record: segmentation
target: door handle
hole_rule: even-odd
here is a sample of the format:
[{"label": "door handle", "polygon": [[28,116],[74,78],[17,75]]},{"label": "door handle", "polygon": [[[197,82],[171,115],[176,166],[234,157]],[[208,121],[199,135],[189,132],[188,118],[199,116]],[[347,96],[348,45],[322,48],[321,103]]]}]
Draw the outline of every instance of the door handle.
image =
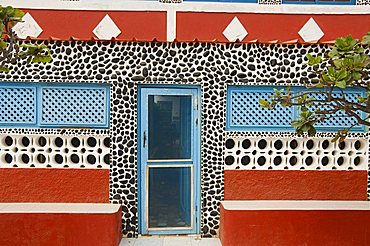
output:
[{"label": "door handle", "polygon": [[144,131],[143,142],[143,148],[147,147],[146,146],[146,131]]}]

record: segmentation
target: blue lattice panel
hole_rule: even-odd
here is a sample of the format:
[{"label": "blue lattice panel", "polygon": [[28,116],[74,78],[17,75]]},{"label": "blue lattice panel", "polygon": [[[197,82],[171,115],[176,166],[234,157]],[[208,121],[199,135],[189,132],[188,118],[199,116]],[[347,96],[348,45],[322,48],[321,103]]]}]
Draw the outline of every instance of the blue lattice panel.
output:
[{"label": "blue lattice panel", "polygon": [[32,87],[8,86],[0,86],[0,124],[5,125],[11,124],[22,125],[28,125],[36,123],[36,89]]},{"label": "blue lattice panel", "polygon": [[294,112],[293,108],[283,107],[279,106],[274,110],[270,110],[260,107],[259,103],[259,99],[269,100],[269,96],[273,96],[273,91],[272,87],[259,88],[247,87],[243,87],[246,89],[230,89],[228,97],[228,122],[229,128],[236,129],[240,128],[251,129],[261,129],[265,130],[274,129],[291,129],[290,123],[294,118]]},{"label": "blue lattice panel", "polygon": [[[329,118],[322,122],[318,122],[316,125],[318,130],[319,129],[324,129],[333,130],[342,129],[350,126],[356,123],[356,118],[347,116],[344,112],[338,111],[337,113],[333,115]],[[345,94],[346,100],[354,102],[357,102],[357,97],[359,96],[363,96],[361,91],[356,91],[352,90],[350,91],[346,91]],[[326,99],[326,96],[322,94],[312,94],[311,96],[316,99],[322,100]],[[343,95],[339,92],[333,92],[333,96],[339,98]],[[351,129],[355,130],[364,130],[364,126],[357,126]],[[326,107],[321,106],[322,109],[327,110],[333,109],[333,108],[329,106],[324,106]],[[362,114],[363,119],[366,116]]]},{"label": "blue lattice panel", "polygon": [[108,122],[108,92],[107,88],[91,88],[71,87],[67,88],[55,87],[46,87],[41,89],[41,113],[40,124],[48,126],[81,126],[102,127],[107,126]]}]

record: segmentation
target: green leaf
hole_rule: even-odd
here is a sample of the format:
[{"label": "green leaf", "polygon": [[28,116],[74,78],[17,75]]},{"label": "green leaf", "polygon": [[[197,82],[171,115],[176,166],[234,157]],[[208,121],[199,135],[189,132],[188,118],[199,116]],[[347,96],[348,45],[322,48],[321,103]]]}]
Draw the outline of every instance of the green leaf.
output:
[{"label": "green leaf", "polygon": [[363,35],[362,42],[360,42],[364,45],[370,46],[370,32],[368,32],[364,37]]},{"label": "green leaf", "polygon": [[335,85],[340,88],[345,89],[347,86],[346,82],[342,80],[337,82],[336,81]]},{"label": "green leaf", "polygon": [[341,70],[338,72],[337,72],[336,76],[337,80],[345,80],[343,79],[347,78],[348,74],[346,70],[343,69]]},{"label": "green leaf", "polygon": [[15,10],[14,8],[14,17],[21,18],[24,16],[24,12],[21,10],[16,8]]},{"label": "green leaf", "polygon": [[329,51],[328,56],[331,58],[333,58],[338,56],[339,54],[337,48],[333,48]]},{"label": "green leaf", "polygon": [[8,48],[7,47],[7,43],[5,41],[1,40],[0,41],[0,47],[4,49]]},{"label": "green leaf", "polygon": [[32,62],[37,63],[46,63],[50,62],[52,58],[49,56],[35,56],[32,60]]},{"label": "green leaf", "polygon": [[0,72],[8,73],[10,70],[8,67],[2,66],[4,67],[0,67]]},{"label": "green leaf", "polygon": [[329,68],[328,66],[328,75],[333,78],[337,77],[336,76],[336,72],[334,67],[330,66]]},{"label": "green leaf", "polygon": [[291,126],[294,127],[298,127],[302,125],[301,121],[296,121],[294,120],[291,122]]},{"label": "green leaf", "polygon": [[359,72],[354,72],[350,75],[352,75],[352,79],[355,81],[361,80],[362,78],[362,74]]},{"label": "green leaf", "polygon": [[320,56],[312,56],[311,54],[307,54],[306,56],[308,60],[308,64],[313,66],[316,65],[320,64],[322,61],[322,57]]},{"label": "green leaf", "polygon": [[271,104],[267,101],[263,99],[259,99],[259,103],[262,108],[268,108],[270,105]]},{"label": "green leaf", "polygon": [[311,126],[311,128],[309,128],[308,133],[309,136],[314,136],[316,134],[316,130],[314,126]]},{"label": "green leaf", "polygon": [[303,132],[307,132],[311,129],[312,125],[308,123],[304,123],[306,124],[303,124],[301,129],[302,129]]},{"label": "green leaf", "polygon": [[343,61],[340,59],[335,59],[337,60],[333,60],[334,66],[339,69],[343,67]]}]

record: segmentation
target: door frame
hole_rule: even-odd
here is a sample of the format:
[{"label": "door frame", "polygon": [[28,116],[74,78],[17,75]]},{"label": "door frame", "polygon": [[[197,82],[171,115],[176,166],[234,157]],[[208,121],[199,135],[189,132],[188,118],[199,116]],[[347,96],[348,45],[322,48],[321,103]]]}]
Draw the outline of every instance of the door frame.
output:
[{"label": "door frame", "polygon": [[[177,85],[138,85],[137,90],[137,158],[137,162],[138,198],[138,228],[139,234],[150,235],[163,235],[186,234],[200,234],[200,224],[201,214],[200,207],[201,203],[200,199],[201,193],[201,181],[200,177],[201,173],[201,86]],[[146,200],[148,192],[143,192],[143,187],[147,184],[146,180],[147,178],[145,174],[147,167],[141,163],[143,154],[141,150],[142,142],[142,119],[141,114],[142,94],[141,90],[146,88],[157,89],[179,90],[184,89],[196,89],[195,106],[196,110],[195,115],[194,129],[193,136],[194,146],[194,164],[192,169],[193,175],[193,191],[192,193],[194,201],[193,211],[195,220],[193,225],[195,227],[190,231],[189,229],[185,234],[183,230],[162,230],[158,229],[149,231],[147,229],[147,222],[145,216],[147,210],[146,205]]]}]

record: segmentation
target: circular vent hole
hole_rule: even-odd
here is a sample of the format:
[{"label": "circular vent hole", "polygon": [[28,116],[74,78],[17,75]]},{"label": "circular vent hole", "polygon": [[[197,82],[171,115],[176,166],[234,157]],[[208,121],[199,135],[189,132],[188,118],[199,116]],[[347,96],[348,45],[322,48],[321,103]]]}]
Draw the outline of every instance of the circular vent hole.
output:
[{"label": "circular vent hole", "polygon": [[306,146],[308,149],[312,149],[314,146],[314,144],[313,140],[308,140],[306,144]]},{"label": "circular vent hole", "polygon": [[7,146],[11,146],[13,144],[13,140],[12,137],[8,136],[7,136],[4,141],[5,145]]},{"label": "circular vent hole", "polygon": [[108,154],[106,154],[103,159],[104,159],[104,163],[107,164],[111,163],[110,162],[110,155]]},{"label": "circular vent hole", "polygon": [[71,161],[76,164],[79,163],[80,159],[78,155],[76,154],[72,154],[70,157]]},{"label": "circular vent hole", "polygon": [[278,140],[274,142],[274,148],[278,150],[280,150],[283,146],[283,142],[280,140]]},{"label": "circular vent hole", "polygon": [[289,162],[291,166],[292,166],[296,165],[298,160],[297,159],[295,156],[291,156],[293,157],[290,157]]},{"label": "circular vent hole", "polygon": [[110,138],[108,137],[106,137],[103,141],[105,147],[109,148],[110,146]]},{"label": "circular vent hole", "polygon": [[46,157],[42,154],[38,154],[37,157],[37,161],[42,164],[46,162]]},{"label": "circular vent hole", "polygon": [[55,162],[59,164],[62,164],[63,163],[63,159],[62,155],[58,154],[57,153],[54,157]]},{"label": "circular vent hole", "polygon": [[23,163],[28,164],[30,160],[30,157],[26,154],[22,154],[21,159]]},{"label": "circular vent hole", "polygon": [[39,146],[44,147],[47,143],[47,142],[46,138],[41,136],[41,138],[40,136],[37,142]]},{"label": "circular vent hole", "polygon": [[97,144],[97,140],[95,138],[91,137],[90,136],[87,140],[87,144],[91,147],[95,147]]},{"label": "circular vent hole", "polygon": [[80,146],[81,142],[80,141],[77,137],[73,137],[71,140],[71,142],[72,146],[76,148]]},{"label": "circular vent hole", "polygon": [[361,159],[358,155],[354,160],[354,164],[355,166],[359,166],[361,163]]},{"label": "circular vent hole", "polygon": [[247,139],[242,142],[242,146],[245,150],[246,149],[250,148],[251,144],[250,140]]},{"label": "circular vent hole", "polygon": [[13,160],[13,157],[9,154],[8,153],[6,154],[5,155],[4,159],[6,163],[10,164]]},{"label": "circular vent hole", "polygon": [[346,146],[346,143],[344,142],[340,142],[338,145],[339,149],[343,150]]},{"label": "circular vent hole", "polygon": [[228,156],[225,158],[225,162],[228,166],[229,165],[235,164],[234,163],[235,160],[233,156]]},{"label": "circular vent hole", "polygon": [[342,166],[344,163],[344,158],[343,157],[339,157],[337,160],[337,164],[338,166]]},{"label": "circular vent hole", "polygon": [[235,144],[234,140],[232,139],[228,139],[226,142],[226,147],[227,149],[231,149],[234,148]]},{"label": "circular vent hole", "polygon": [[267,141],[263,139],[259,141],[258,142],[258,148],[261,149],[265,149],[267,146]]},{"label": "circular vent hole", "polygon": [[95,164],[96,162],[96,157],[93,155],[88,155],[87,158],[87,162],[90,164]]},{"label": "circular vent hole", "polygon": [[360,141],[358,140],[357,140],[354,145],[355,149],[358,150],[362,147],[362,145]]},{"label": "circular vent hole", "polygon": [[324,140],[322,143],[322,147],[323,149],[327,149],[328,148],[330,143],[329,142],[328,140]]},{"label": "circular vent hole", "polygon": [[261,157],[258,157],[257,161],[258,165],[263,166],[266,162],[266,158],[263,156],[259,156]]},{"label": "circular vent hole", "polygon": [[273,160],[274,165],[278,166],[279,165],[282,163],[282,158],[280,156],[276,156]]},{"label": "circular vent hole", "polygon": [[58,147],[62,147],[63,145],[63,139],[59,137],[57,137],[56,139],[55,137],[54,144]]},{"label": "circular vent hole", "polygon": [[244,156],[243,158],[242,156],[241,163],[242,165],[246,165],[250,164],[250,157],[248,156]]},{"label": "circular vent hole", "polygon": [[21,141],[22,145],[25,147],[29,146],[30,142],[29,138],[27,137],[23,137]]},{"label": "circular vent hole", "polygon": [[291,149],[296,149],[298,146],[298,142],[296,140],[292,140],[289,145]]},{"label": "circular vent hole", "polygon": [[308,166],[312,165],[313,163],[313,158],[310,156],[308,156],[305,160],[305,164]]},{"label": "circular vent hole", "polygon": [[323,157],[321,161],[321,163],[323,166],[327,166],[329,163],[329,158],[327,157]]}]

